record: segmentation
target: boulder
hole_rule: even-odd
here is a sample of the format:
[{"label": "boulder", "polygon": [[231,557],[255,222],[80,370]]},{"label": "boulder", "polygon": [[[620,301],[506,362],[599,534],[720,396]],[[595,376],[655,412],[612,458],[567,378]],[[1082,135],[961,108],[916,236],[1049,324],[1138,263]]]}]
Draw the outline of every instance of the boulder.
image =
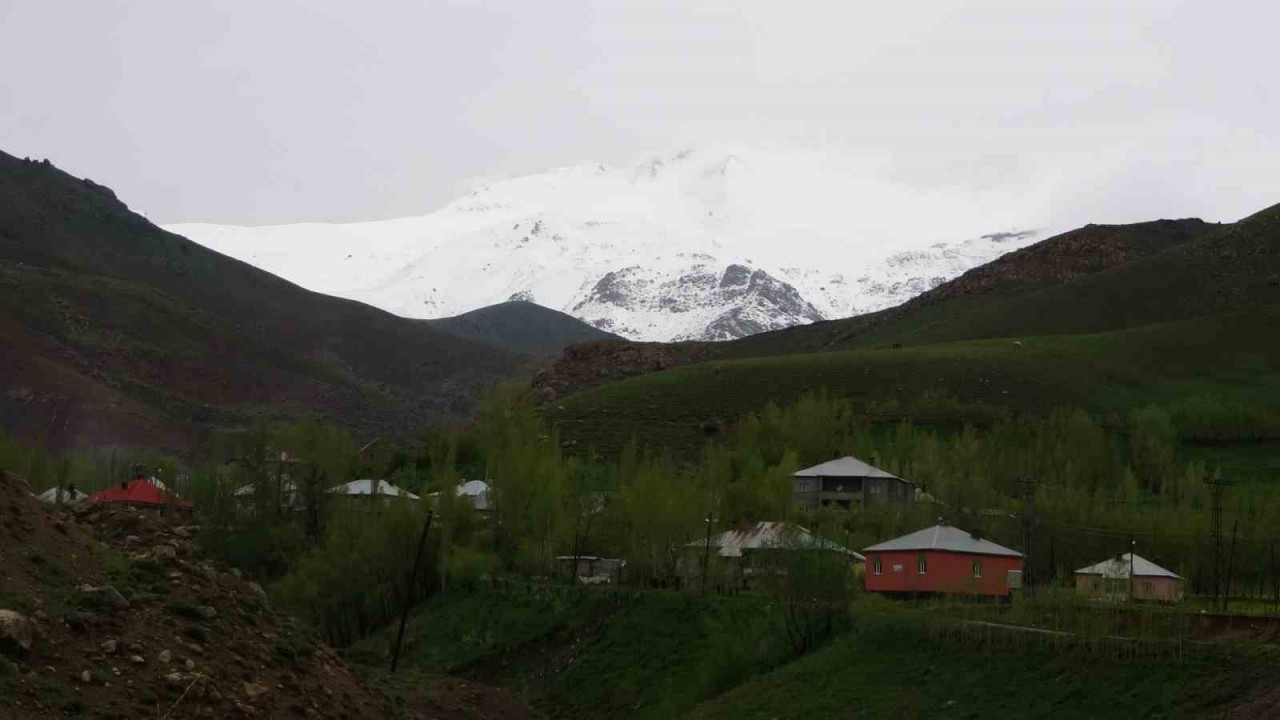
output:
[{"label": "boulder", "polygon": [[74,598],[75,604],[80,607],[96,611],[112,613],[127,610],[130,606],[129,601],[111,585],[96,587],[86,584],[77,588]]},{"label": "boulder", "polygon": [[152,555],[156,560],[164,562],[171,562],[177,560],[177,552],[174,547],[167,545],[158,545],[152,548]]},{"label": "boulder", "polygon": [[31,648],[37,638],[37,629],[35,623],[30,619],[15,611],[0,608],[0,653],[16,656],[25,655]]}]

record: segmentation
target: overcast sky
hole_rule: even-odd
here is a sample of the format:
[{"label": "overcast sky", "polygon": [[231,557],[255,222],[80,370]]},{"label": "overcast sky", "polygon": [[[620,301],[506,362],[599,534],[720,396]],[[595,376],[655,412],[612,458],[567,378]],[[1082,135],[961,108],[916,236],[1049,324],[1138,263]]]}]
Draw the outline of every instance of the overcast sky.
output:
[{"label": "overcast sky", "polygon": [[158,222],[202,221],[245,224],[386,218],[421,213],[442,205],[480,177],[522,173],[589,160],[611,161],[703,142],[834,144],[891,158],[875,171],[924,189],[951,186],[988,190],[1032,185],[1049,189],[1046,224],[1072,219],[1116,222],[1175,215],[1228,221],[1280,201],[1280,112],[1275,73],[1280,66],[1280,3],[1155,0],[914,0],[907,2],[764,0],[525,0],[409,1],[351,0],[0,0],[0,149],[21,156],[46,157],[76,175],[92,177]]}]

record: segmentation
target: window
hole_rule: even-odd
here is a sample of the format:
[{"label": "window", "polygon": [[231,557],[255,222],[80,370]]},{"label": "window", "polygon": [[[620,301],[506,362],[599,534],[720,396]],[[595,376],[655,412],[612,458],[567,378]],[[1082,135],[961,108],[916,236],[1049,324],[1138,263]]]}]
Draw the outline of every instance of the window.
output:
[{"label": "window", "polygon": [[875,558],[873,561],[873,575],[882,575],[882,564],[880,558]]},{"label": "window", "polygon": [[926,556],[922,555],[918,558],[917,570],[918,574],[922,575],[926,574]]},{"label": "window", "polygon": [[982,578],[983,574],[983,562],[979,559],[975,559],[972,564],[973,577],[978,578]]},{"label": "window", "polygon": [[1150,581],[1142,581],[1142,588],[1143,592],[1148,598],[1154,595],[1153,587],[1153,583]]}]

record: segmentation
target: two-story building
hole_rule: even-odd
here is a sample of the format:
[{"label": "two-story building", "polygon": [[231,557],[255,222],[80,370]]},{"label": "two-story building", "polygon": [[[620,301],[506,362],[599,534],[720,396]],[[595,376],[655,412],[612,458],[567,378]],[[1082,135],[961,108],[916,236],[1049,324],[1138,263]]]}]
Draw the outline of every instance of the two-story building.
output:
[{"label": "two-story building", "polygon": [[909,508],[915,501],[915,489],[912,483],[851,456],[847,456],[795,472],[793,479],[793,499],[795,507],[814,508],[833,506],[848,508],[888,502]]}]

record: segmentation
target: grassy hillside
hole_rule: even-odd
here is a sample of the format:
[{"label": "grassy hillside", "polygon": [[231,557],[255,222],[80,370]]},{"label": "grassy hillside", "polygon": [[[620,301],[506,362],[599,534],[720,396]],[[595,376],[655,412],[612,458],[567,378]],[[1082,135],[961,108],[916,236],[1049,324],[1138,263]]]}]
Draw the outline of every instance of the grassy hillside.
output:
[{"label": "grassy hillside", "polygon": [[[948,620],[922,623],[919,611],[869,596],[854,604],[854,628],[813,653],[798,658],[778,635],[777,611],[757,595],[700,598],[665,592],[613,593],[550,587],[511,589],[504,591],[456,591],[436,596],[418,608],[410,624],[404,663],[411,672],[442,671],[511,689],[546,717],[567,718],[879,718],[976,718],[999,717],[1180,718],[1215,717],[1232,708],[1246,718],[1277,675],[1265,650],[1189,649],[1179,657],[1166,653],[1127,655],[1123,647],[1041,641],[1039,635],[1006,631],[939,633]],[[354,659],[381,664],[391,628],[352,652]]]},{"label": "grassy hillside", "polygon": [[461,417],[469,411],[481,387],[522,370],[523,361],[511,353],[435,330],[424,322],[405,320],[354,302],[319,295],[163,231],[118,202],[110,190],[66,174],[48,164],[25,161],[0,153],[0,404],[0,422],[14,434],[55,446],[130,444],[185,448],[208,426],[227,421],[242,422],[250,414],[319,416],[368,433],[404,432],[406,426]]},{"label": "grassy hillside", "polygon": [[567,314],[526,301],[512,301],[482,308],[456,316],[426,321],[433,327],[439,330],[513,352],[543,357],[558,355],[568,345],[584,341],[618,339],[615,335],[595,328]]},{"label": "grassy hillside", "polygon": [[[586,390],[550,404],[548,411],[570,443],[608,453],[618,450],[634,435],[650,446],[690,451],[746,413],[772,402],[784,404],[809,391],[822,389],[850,398],[873,419],[944,423],[985,422],[1025,411],[1036,412],[1072,405],[1105,415],[1154,402],[1182,410],[1186,434],[1191,439],[1239,440],[1277,437],[1273,410],[1280,406],[1280,305],[1265,309],[1097,334],[1055,335],[804,354],[702,363],[657,372]],[[1249,418],[1230,438],[1209,438],[1194,419],[1205,414]]]},{"label": "grassy hillside", "polygon": [[[625,596],[560,587],[495,591],[451,592],[436,596],[414,610],[406,642],[405,666],[422,671],[445,672],[513,690],[538,711],[555,718],[644,718],[659,720],[675,717],[700,702],[790,658],[790,651],[777,636],[773,615],[762,612],[757,598],[717,598],[705,600],[672,592],[649,592]],[[393,627],[357,646],[351,657],[367,663],[379,664],[393,637]]]},{"label": "grassy hillside", "polygon": [[[627,349],[605,344],[591,352],[579,351],[562,359],[555,368],[534,380],[544,394],[563,396],[581,388],[663,368],[718,359],[727,360],[868,348],[905,346],[984,339],[1052,335],[1094,334],[1280,305],[1280,205],[1230,225],[1215,225],[1196,220],[1160,221],[1121,226],[1087,226],[1037,243],[973,270],[901,306],[876,313],[762,334],[727,343],[634,344]],[[629,354],[642,361],[619,364]]]},{"label": "grassy hillside", "polygon": [[1008,718],[1080,718],[1107,719],[1221,717],[1226,707],[1240,705],[1258,679],[1253,663],[1216,656],[1189,658],[1180,662],[1110,658],[1103,663],[1086,651],[966,647],[932,638],[904,623],[883,623],[874,619],[822,650],[746,683],[702,704],[683,717],[693,719],[849,718],[854,717],[915,719]]}]

